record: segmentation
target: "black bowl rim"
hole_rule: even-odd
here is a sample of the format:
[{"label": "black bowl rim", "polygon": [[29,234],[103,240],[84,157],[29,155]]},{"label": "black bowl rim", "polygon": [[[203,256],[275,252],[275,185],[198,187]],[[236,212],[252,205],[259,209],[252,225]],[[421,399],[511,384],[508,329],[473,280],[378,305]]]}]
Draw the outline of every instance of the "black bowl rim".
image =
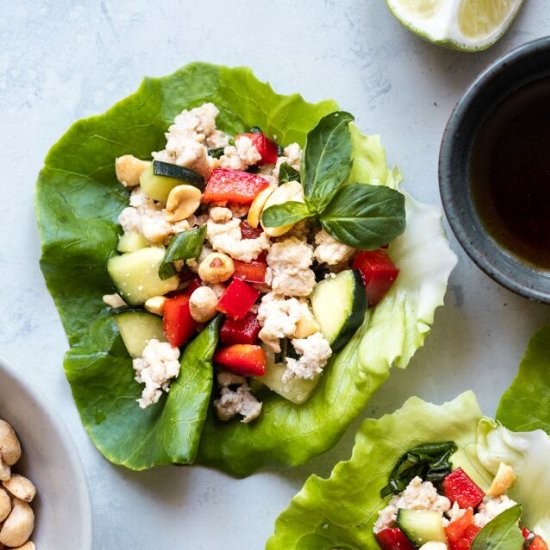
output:
[{"label": "black bowl rim", "polygon": [[[550,280],[547,275],[528,266],[510,253],[491,238],[487,238],[482,245],[474,238],[476,232],[471,223],[467,223],[461,211],[451,199],[453,184],[451,160],[455,143],[455,135],[461,124],[474,104],[485,91],[491,87],[497,77],[511,70],[534,53],[546,52],[550,53],[550,36],[544,36],[521,45],[490,64],[469,86],[453,110],[448,120],[442,139],[439,157],[439,186],[443,208],[450,226],[460,245],[477,266],[498,283],[515,293],[534,301],[550,304]],[[506,258],[508,266],[512,266],[513,272],[541,283],[539,286],[521,282],[518,277],[513,277],[490,260],[490,255],[496,253]],[[545,68],[531,74],[529,80],[510,84],[507,94],[528,83],[550,75],[550,62],[544,75]],[[486,113],[490,112],[495,103],[487,105]],[[471,210],[472,218],[478,221],[477,214]]]}]

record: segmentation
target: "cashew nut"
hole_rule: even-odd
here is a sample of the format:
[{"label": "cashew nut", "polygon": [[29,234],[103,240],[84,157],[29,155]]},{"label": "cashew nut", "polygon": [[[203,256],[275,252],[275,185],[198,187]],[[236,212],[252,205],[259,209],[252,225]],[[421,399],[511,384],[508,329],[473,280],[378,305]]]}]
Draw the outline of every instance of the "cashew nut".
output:
[{"label": "cashew nut", "polygon": [[260,222],[262,212],[267,201],[270,196],[274,191],[275,187],[273,186],[269,186],[261,191],[254,199],[250,206],[247,217],[247,223],[253,228],[257,228]]},{"label": "cashew nut", "polygon": [[[10,424],[3,420],[0,420],[0,458],[6,465],[11,466],[15,464],[21,457],[21,447],[16,434]],[[0,471],[2,468],[0,463],[0,465]]]},{"label": "cashew nut", "polygon": [[142,173],[151,163],[147,161],[143,161],[131,155],[124,155],[115,159],[115,170],[118,181],[125,187],[134,187],[140,183],[140,177]]},{"label": "cashew nut", "polygon": [[211,288],[207,286],[201,286],[195,290],[191,295],[189,304],[191,317],[196,321],[200,323],[207,322],[215,316],[217,311],[216,308],[218,302],[218,298],[215,291]]},{"label": "cashew nut", "polygon": [[0,455],[0,481],[6,481],[10,479],[11,475],[11,469],[2,459]]},{"label": "cashew nut", "polygon": [[22,545],[27,542],[34,528],[34,514],[29,504],[19,499],[15,498],[13,502],[13,509],[0,530],[0,543],[4,544],[9,547],[17,547]]},{"label": "cashew nut", "polygon": [[163,315],[164,305],[167,299],[165,296],[156,296],[150,298],[146,300],[144,306],[146,310],[153,314],[158,315]]},{"label": "cashew nut", "polygon": [[228,280],[234,274],[234,263],[231,257],[223,253],[213,252],[205,257],[199,265],[198,273],[200,278],[207,283],[212,284],[220,283]]},{"label": "cashew nut", "polygon": [[319,331],[320,331],[320,327],[312,313],[307,305],[303,304],[300,317],[296,323],[294,338],[306,338]]},{"label": "cashew nut", "polygon": [[497,473],[487,493],[489,495],[495,497],[502,495],[512,486],[516,479],[516,475],[512,467],[504,463],[500,463]]},{"label": "cashew nut", "polygon": [[[262,211],[274,205],[285,203],[289,201],[304,202],[304,192],[300,182],[292,180],[285,183],[276,188],[271,195],[268,196]],[[262,225],[265,233],[270,237],[278,237],[288,232],[294,225],[294,223],[276,227],[266,227]]]},{"label": "cashew nut", "polygon": [[420,550],[447,550],[447,544],[440,542],[435,541],[431,541],[426,543],[420,547]]},{"label": "cashew nut", "polygon": [[27,502],[31,502],[34,498],[36,494],[36,489],[34,485],[30,480],[23,476],[18,474],[13,474],[11,478],[7,481],[3,481],[2,484],[14,497]]},{"label": "cashew nut", "polygon": [[5,520],[8,516],[12,508],[11,503],[11,499],[6,490],[0,489],[0,523]]},{"label": "cashew nut", "polygon": [[23,545],[19,547],[12,549],[13,550],[36,550],[36,548],[33,542],[32,541],[28,541]]},{"label": "cashew nut", "polygon": [[201,197],[201,193],[199,189],[191,185],[182,184],[175,187],[171,190],[168,196],[166,206],[166,217],[168,221],[175,222],[183,220],[194,214],[200,205]]}]

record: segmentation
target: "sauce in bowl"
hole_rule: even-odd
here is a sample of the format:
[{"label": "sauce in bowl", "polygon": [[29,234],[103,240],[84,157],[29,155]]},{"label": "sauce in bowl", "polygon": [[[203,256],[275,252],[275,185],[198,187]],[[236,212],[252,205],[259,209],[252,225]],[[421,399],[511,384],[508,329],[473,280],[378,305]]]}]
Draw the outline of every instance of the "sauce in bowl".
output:
[{"label": "sauce in bowl", "polygon": [[496,241],[513,255],[537,270],[550,271],[550,78],[544,78],[515,91],[497,105],[482,124],[476,135],[471,152],[469,169],[472,198],[480,220],[485,229]]}]

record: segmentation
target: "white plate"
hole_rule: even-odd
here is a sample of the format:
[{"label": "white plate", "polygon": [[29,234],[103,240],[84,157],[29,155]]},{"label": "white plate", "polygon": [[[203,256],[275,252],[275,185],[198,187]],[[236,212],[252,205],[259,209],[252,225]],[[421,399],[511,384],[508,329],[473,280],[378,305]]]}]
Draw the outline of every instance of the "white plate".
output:
[{"label": "white plate", "polygon": [[74,445],[65,427],[53,411],[52,407],[42,395],[28,383],[23,374],[0,358],[0,417],[10,423],[16,431],[23,449],[23,458],[13,469],[29,477],[37,487],[37,496],[32,505],[36,516],[36,525],[32,538],[38,550],[61,549],[92,550],[91,511],[88,489],[81,462]]}]

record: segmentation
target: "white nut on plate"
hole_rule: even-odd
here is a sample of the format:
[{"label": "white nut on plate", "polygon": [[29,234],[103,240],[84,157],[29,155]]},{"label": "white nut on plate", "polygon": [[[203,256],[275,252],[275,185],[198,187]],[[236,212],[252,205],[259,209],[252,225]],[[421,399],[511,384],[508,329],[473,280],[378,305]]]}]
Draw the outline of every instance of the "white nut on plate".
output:
[{"label": "white nut on plate", "polygon": [[23,476],[18,474],[13,474],[9,480],[2,482],[3,487],[15,497],[26,502],[31,502],[34,498],[36,494],[36,489],[34,485],[30,480]]},{"label": "white nut on plate", "polygon": [[13,501],[13,507],[10,514],[3,524],[0,530],[0,543],[10,547],[18,547],[26,543],[29,539],[34,528],[34,514],[28,503],[16,498]]},{"label": "white nut on plate", "polygon": [[201,286],[193,291],[191,295],[189,304],[191,317],[198,323],[203,323],[212,319],[217,313],[216,307],[218,302],[218,298],[216,292],[211,288],[207,286]]},{"label": "white nut on plate", "polygon": [[163,315],[164,305],[167,299],[165,296],[156,296],[150,298],[146,300],[144,306],[147,311],[153,314],[158,315]]},{"label": "white nut on plate", "polygon": [[203,259],[199,265],[198,272],[200,278],[205,282],[211,284],[217,284],[228,280],[234,274],[234,263],[231,257],[223,253],[212,252]]},{"label": "white nut on plate", "polygon": [[8,493],[4,490],[0,488],[0,523],[6,519],[10,512],[12,507],[11,503],[11,499]]},{"label": "white nut on plate", "polygon": [[[15,432],[9,423],[3,420],[0,420],[0,458],[6,465],[11,466],[15,464],[21,457],[21,448],[20,443]],[[0,469],[1,471],[1,464]]]},{"label": "white nut on plate", "polygon": [[124,155],[115,159],[115,170],[118,181],[125,187],[133,187],[139,184],[141,174],[151,163],[147,161],[140,160],[132,155]]},{"label": "white nut on plate", "polygon": [[201,197],[201,191],[197,188],[191,185],[182,184],[175,187],[171,190],[168,196],[166,206],[166,217],[168,221],[175,222],[183,220],[194,214],[200,205]]},{"label": "white nut on plate", "polygon": [[31,541],[28,541],[23,545],[13,549],[11,550],[36,550],[35,544]]}]

